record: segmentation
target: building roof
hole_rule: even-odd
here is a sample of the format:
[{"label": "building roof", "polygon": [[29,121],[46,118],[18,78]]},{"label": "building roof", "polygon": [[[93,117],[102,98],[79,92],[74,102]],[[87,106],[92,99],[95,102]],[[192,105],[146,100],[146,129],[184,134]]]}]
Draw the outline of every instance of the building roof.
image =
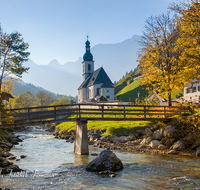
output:
[{"label": "building roof", "polygon": [[5,92],[1,92],[0,95],[2,99],[2,100],[6,100],[9,101],[9,98],[15,99],[14,98],[10,93]]},{"label": "building roof", "polygon": [[86,79],[81,85],[78,89],[79,90],[83,88],[87,88],[88,87],[96,84],[100,84],[103,83],[101,87],[104,88],[114,88],[113,84],[103,68],[102,67],[96,70],[87,77]]}]

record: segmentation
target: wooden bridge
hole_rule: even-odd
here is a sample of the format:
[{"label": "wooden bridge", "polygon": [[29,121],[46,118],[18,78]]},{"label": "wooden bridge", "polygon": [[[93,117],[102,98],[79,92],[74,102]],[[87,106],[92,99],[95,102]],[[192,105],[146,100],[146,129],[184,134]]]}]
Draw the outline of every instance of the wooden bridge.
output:
[{"label": "wooden bridge", "polygon": [[188,107],[182,106],[159,106],[137,105],[125,105],[102,103],[96,103],[92,104],[74,104],[51,106],[33,107],[25,108],[11,109],[1,110],[0,121],[0,129],[7,128],[19,127],[24,126],[30,126],[51,123],[59,123],[63,122],[76,121],[76,133],[75,152],[81,154],[88,154],[87,125],[87,121],[91,120],[110,121],[168,121],[176,116],[180,116],[187,113],[192,111]]}]

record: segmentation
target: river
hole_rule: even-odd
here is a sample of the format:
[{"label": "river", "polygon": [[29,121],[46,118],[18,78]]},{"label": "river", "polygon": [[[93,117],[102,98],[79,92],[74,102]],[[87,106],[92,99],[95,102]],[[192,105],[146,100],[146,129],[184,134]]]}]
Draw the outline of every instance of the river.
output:
[{"label": "river", "polygon": [[[10,152],[17,156],[27,155],[27,157],[18,161],[14,161],[19,167],[25,170],[25,172],[8,175],[0,175],[0,187],[20,190],[41,189],[65,190],[66,189],[111,189],[120,190],[124,189],[149,190],[176,189],[200,189],[200,158],[173,155],[171,156],[150,155],[142,153],[130,153],[118,151],[114,151],[117,156],[122,160],[124,167],[123,171],[116,172],[117,176],[113,178],[99,176],[94,172],[87,172],[85,169],[88,163],[96,157],[91,156],[77,155],[73,153],[74,144],[66,143],[65,140],[60,140],[56,139],[49,133],[38,127],[35,127],[25,132],[18,132],[17,135],[20,135],[23,140],[20,144],[15,146]],[[103,150],[91,147],[90,147],[90,153],[99,153]]]}]

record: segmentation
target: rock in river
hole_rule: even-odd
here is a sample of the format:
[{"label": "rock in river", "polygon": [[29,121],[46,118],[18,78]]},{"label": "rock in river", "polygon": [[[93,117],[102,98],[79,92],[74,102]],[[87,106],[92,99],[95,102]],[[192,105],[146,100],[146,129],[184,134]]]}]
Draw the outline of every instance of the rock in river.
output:
[{"label": "rock in river", "polygon": [[103,150],[99,155],[99,156],[89,163],[86,168],[87,171],[103,171],[107,170],[116,171],[123,169],[123,165],[121,161],[112,151],[108,150]]}]

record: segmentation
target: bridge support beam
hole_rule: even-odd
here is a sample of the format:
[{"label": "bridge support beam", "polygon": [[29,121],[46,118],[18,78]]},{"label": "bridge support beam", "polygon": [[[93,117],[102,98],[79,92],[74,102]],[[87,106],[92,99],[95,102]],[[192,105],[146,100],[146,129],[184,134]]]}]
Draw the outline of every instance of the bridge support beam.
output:
[{"label": "bridge support beam", "polygon": [[74,151],[76,154],[87,155],[89,154],[88,140],[87,131],[87,120],[77,120],[76,123],[76,137],[74,147]]}]

